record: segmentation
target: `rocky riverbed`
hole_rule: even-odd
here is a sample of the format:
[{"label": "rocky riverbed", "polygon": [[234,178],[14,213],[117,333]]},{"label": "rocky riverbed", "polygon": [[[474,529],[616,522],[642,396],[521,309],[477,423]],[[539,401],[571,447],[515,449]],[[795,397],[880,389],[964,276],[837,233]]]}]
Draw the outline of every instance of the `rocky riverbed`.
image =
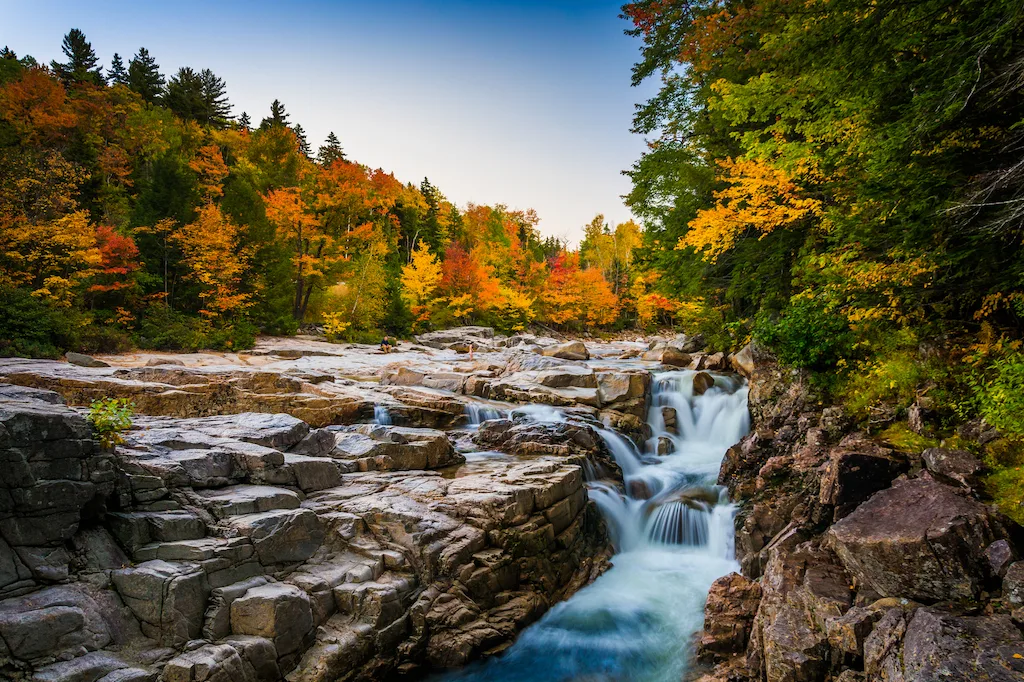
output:
[{"label": "rocky riverbed", "polygon": [[[522,335],[505,339],[484,327],[428,334],[388,355],[368,346],[330,344],[311,339],[264,339],[247,354],[144,354],[91,358],[70,355],[70,362],[12,359],[0,361],[0,677],[91,682],[242,680],[418,679],[429,670],[456,667],[510,645],[519,631],[607,569],[611,547],[605,526],[584,485],[589,478],[621,483],[622,475],[601,433],[611,427],[642,441],[651,397],[651,372],[679,367],[724,370],[747,359],[701,352],[693,339],[584,344]],[[98,447],[82,406],[106,396],[130,398],[138,408],[135,423],[115,449]]]}]

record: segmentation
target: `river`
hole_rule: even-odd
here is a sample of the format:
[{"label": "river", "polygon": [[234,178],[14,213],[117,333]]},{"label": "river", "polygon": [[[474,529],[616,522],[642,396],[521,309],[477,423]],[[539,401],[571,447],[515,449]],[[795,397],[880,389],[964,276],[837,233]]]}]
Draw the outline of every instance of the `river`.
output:
[{"label": "river", "polygon": [[[715,376],[715,385],[701,396],[693,396],[693,371],[674,371],[655,374],[648,420],[653,435],[639,450],[631,441],[608,429],[601,433],[624,474],[624,488],[601,481],[591,481],[589,493],[605,516],[616,551],[611,569],[569,599],[553,607],[502,654],[438,678],[434,682],[678,682],[687,668],[691,637],[702,627],[704,603],[713,580],[739,568],[733,557],[733,507],[715,482],[724,453],[749,430],[746,386],[733,376]],[[675,428],[666,425],[664,407],[675,411]],[[670,452],[658,457],[659,444]]]}]

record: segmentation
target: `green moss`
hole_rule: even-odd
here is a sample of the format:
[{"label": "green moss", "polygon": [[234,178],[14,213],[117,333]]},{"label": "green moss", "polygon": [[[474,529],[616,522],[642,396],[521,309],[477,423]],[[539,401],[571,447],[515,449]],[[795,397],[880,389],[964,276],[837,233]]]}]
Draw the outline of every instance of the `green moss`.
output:
[{"label": "green moss", "polygon": [[879,438],[888,445],[899,452],[910,454],[918,454],[927,448],[938,447],[940,443],[937,439],[924,436],[911,431],[905,423],[897,423],[890,426],[879,434]]}]

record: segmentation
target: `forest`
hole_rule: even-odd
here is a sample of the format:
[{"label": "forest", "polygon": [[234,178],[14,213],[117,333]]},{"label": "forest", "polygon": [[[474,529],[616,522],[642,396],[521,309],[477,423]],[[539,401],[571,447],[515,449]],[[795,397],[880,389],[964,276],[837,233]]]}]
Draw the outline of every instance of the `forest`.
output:
[{"label": "forest", "polygon": [[119,54],[104,68],[84,33],[73,28],[62,45],[66,61],[43,65],[6,47],[0,57],[0,310],[0,352],[7,355],[55,356],[66,350],[111,352],[133,347],[186,350],[246,348],[257,333],[293,334],[304,325],[318,325],[333,340],[379,340],[383,332],[398,336],[465,323],[484,323],[512,332],[534,322],[573,331],[652,323],[664,312],[633,270],[631,254],[642,238],[635,222],[612,226],[596,215],[577,250],[553,238],[541,239],[534,211],[482,205],[455,206],[426,178],[416,185],[349,159],[333,131],[315,151],[301,127],[276,100],[257,125],[245,111],[234,118],[225,82],[208,69],[182,68],[168,78],[145,47],[125,63]]},{"label": "forest", "polygon": [[623,14],[644,47],[633,72],[634,83],[656,79],[659,93],[638,107],[633,129],[649,138],[648,150],[629,171],[634,187],[627,201],[646,228],[643,245],[634,255],[637,269],[659,275],[661,292],[677,306],[698,306],[719,331],[719,344],[739,344],[752,336],[791,366],[805,369],[867,425],[885,425],[910,410],[932,417],[937,435],[979,416],[1007,438],[990,464],[992,493],[1018,514],[1024,495],[1024,360],[1020,339],[1024,326],[1024,126],[1021,2],[810,0],[647,1],[625,4]]},{"label": "forest", "polygon": [[[310,324],[333,340],[364,340],[474,323],[514,332],[535,325],[568,334],[667,329],[702,335],[709,347],[735,351],[753,340],[803,371],[870,425],[915,408],[947,427],[976,417],[1014,437],[1024,437],[1024,252],[1021,227],[1024,214],[1021,2],[712,0],[689,2],[650,0],[623,5],[622,12],[641,48],[633,84],[656,80],[658,94],[637,106],[632,130],[647,140],[647,152],[628,170],[633,189],[625,199],[640,223],[606,224],[600,214],[586,227],[578,249],[540,233],[535,212],[498,205],[455,205],[426,178],[416,185],[349,159],[334,132],[316,149],[278,100],[259,121],[232,111],[225,82],[208,69],[184,68],[167,77],[146,48],[102,66],[86,36],[72,29],[62,43],[66,61],[44,65],[5,47],[0,70],[0,353],[55,356],[66,350],[246,348],[257,334],[291,334]],[[1017,447],[1004,464],[1019,466]]]}]

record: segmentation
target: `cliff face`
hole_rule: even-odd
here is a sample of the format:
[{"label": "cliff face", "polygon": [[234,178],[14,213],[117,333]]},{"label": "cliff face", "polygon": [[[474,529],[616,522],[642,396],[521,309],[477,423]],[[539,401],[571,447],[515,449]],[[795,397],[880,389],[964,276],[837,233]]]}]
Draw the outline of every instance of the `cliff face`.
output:
[{"label": "cliff face", "polygon": [[726,455],[719,478],[740,506],[736,524],[736,547],[743,574],[723,577],[712,588],[706,609],[705,629],[696,647],[701,667],[690,676],[703,682],[746,681],[789,682],[864,681],[911,682],[940,679],[1008,681],[1024,679],[1024,573],[1022,529],[980,501],[973,481],[980,465],[968,452],[935,448],[911,455],[895,452],[855,429],[841,407],[822,404],[804,375],[782,369],[768,356],[751,348],[744,371],[751,381],[752,432]]}]

